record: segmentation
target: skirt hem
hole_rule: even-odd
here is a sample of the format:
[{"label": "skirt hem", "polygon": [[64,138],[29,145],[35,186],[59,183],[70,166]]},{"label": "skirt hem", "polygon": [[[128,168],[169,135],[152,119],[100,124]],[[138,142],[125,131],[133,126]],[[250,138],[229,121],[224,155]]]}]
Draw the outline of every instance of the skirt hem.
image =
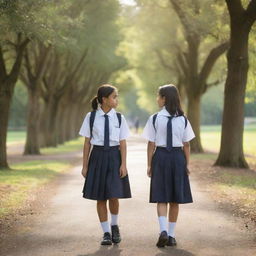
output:
[{"label": "skirt hem", "polygon": [[129,199],[133,197],[129,196],[131,197],[116,197],[112,196],[114,197],[102,198],[93,198],[83,195],[83,198],[91,200],[96,200],[94,201],[101,200],[108,200],[112,198],[123,199]]},{"label": "skirt hem", "polygon": [[193,201],[182,202],[174,201],[149,201],[149,203],[171,203],[184,204],[193,203]]}]

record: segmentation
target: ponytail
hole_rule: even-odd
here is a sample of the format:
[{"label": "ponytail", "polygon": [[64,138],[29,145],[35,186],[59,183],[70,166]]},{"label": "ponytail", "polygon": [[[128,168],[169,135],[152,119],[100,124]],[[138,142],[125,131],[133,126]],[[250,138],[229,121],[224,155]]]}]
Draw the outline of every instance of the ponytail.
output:
[{"label": "ponytail", "polygon": [[98,98],[96,95],[91,101],[91,105],[93,110],[97,110],[98,108]]},{"label": "ponytail", "polygon": [[101,98],[106,97],[110,97],[108,96],[116,90],[117,92],[117,88],[113,86],[108,84],[105,84],[99,87],[97,92],[97,96],[94,97],[91,101],[91,105],[93,110],[97,110],[98,108],[98,104],[102,104],[103,103],[103,99]]}]

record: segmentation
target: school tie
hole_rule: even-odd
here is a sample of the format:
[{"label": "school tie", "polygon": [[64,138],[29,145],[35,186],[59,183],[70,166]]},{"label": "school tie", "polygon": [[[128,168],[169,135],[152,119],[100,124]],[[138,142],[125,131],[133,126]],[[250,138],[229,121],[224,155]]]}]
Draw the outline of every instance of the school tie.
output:
[{"label": "school tie", "polygon": [[171,117],[168,117],[167,128],[167,150],[170,151],[171,151],[173,146],[172,145],[172,122],[173,116],[169,116]]},{"label": "school tie", "polygon": [[105,119],[104,132],[104,150],[110,149],[109,148],[109,118],[107,114],[104,114]]}]

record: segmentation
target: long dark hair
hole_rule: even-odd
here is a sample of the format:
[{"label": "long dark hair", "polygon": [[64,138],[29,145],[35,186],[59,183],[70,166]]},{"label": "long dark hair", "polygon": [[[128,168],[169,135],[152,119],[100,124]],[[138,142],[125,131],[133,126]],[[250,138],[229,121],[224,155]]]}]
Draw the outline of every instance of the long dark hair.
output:
[{"label": "long dark hair", "polygon": [[91,101],[91,105],[93,110],[97,110],[99,102],[101,104],[103,103],[103,99],[101,98],[105,97],[106,98],[116,90],[117,92],[117,88],[109,84],[105,84],[99,87],[97,92],[97,96],[94,97]]},{"label": "long dark hair", "polygon": [[180,116],[184,115],[184,112],[181,107],[180,101],[180,97],[179,92],[175,85],[169,84],[167,85],[160,86],[158,92],[159,96],[164,97],[165,97],[165,105],[166,109],[170,114],[171,115],[176,115]]}]

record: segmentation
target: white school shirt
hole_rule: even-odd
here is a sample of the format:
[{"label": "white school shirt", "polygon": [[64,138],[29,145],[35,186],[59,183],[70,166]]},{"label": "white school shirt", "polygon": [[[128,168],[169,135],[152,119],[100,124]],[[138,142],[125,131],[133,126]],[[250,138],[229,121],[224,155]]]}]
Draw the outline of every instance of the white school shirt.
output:
[{"label": "white school shirt", "polygon": [[[113,108],[106,114],[109,116],[109,132],[110,146],[115,146],[119,145],[121,140],[123,140],[127,139],[130,134],[128,125],[123,115],[121,115],[121,125],[119,129],[119,123],[116,112]],[[100,107],[96,112],[92,133],[92,137],[89,142],[93,145],[97,145],[102,146],[104,145],[104,134],[105,116],[104,118],[105,113]],[[84,137],[90,138],[91,137],[90,132],[90,118],[91,112],[89,112],[85,117],[82,125],[80,129],[79,134]]]},{"label": "white school shirt", "polygon": [[[148,141],[155,142],[155,145],[161,147],[166,147],[167,137],[167,127],[168,117],[171,116],[164,106],[160,112],[158,112],[157,117],[155,123],[155,127],[154,129],[153,120],[153,116],[155,115],[151,115],[148,120],[143,131],[142,136],[148,140]],[[185,120],[184,116],[175,116],[172,120],[172,143],[173,147],[183,147],[183,143],[192,140],[195,136],[195,135],[188,119],[187,122],[187,126],[185,129]]]}]

